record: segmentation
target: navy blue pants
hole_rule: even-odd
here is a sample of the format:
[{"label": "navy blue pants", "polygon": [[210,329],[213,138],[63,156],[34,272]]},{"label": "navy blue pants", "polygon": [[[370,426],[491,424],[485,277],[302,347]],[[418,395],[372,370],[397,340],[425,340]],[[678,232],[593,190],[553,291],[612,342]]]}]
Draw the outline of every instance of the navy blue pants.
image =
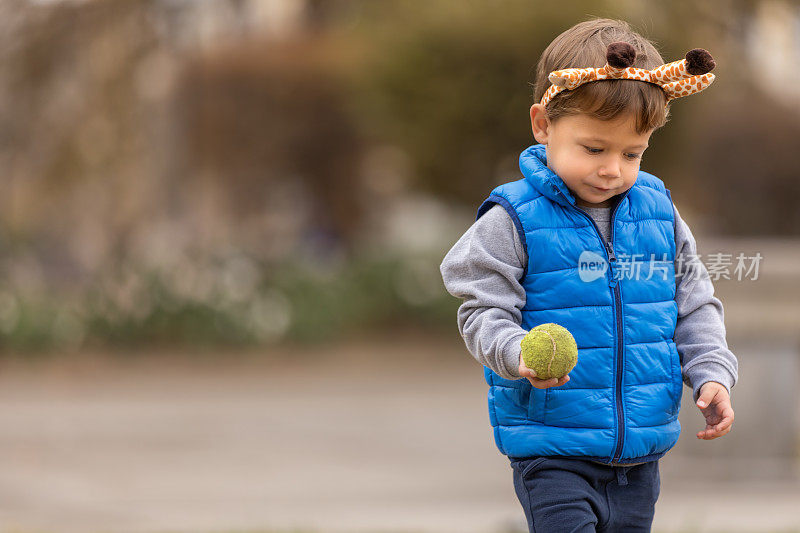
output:
[{"label": "navy blue pants", "polygon": [[599,464],[586,460],[549,457],[531,457],[522,459],[511,459],[515,490],[524,510],[530,533],[639,532],[650,532],[655,508],[660,491],[660,480],[658,460],[635,466],[617,467]]}]

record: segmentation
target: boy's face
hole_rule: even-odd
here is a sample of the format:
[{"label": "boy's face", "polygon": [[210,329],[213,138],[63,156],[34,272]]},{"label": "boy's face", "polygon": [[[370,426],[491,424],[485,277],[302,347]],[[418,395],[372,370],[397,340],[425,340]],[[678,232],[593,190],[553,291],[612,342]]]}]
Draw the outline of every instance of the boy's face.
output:
[{"label": "boy's face", "polygon": [[585,115],[577,115],[562,117],[551,123],[540,104],[534,104],[531,109],[532,126],[535,139],[546,146],[547,166],[561,178],[576,198],[576,205],[587,207],[609,207],[613,196],[624,193],[633,186],[637,178],[642,154],[648,146],[652,130],[642,134],[636,133],[633,116],[621,117],[612,121],[604,121]]}]

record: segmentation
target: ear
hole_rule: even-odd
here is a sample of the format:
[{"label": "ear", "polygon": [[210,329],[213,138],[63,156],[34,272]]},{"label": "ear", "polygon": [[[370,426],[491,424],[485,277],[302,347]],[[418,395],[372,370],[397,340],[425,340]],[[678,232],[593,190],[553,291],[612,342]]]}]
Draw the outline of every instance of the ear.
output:
[{"label": "ear", "polygon": [[547,144],[550,134],[551,124],[545,110],[545,106],[537,103],[530,108],[530,115],[533,134],[536,141],[541,144]]}]

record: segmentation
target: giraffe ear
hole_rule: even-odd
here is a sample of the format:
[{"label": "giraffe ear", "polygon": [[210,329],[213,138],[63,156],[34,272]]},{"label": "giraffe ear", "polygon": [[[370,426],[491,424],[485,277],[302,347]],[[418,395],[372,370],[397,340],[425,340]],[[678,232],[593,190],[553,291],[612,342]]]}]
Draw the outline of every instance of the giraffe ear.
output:
[{"label": "giraffe ear", "polygon": [[608,44],[606,58],[609,65],[616,68],[624,68],[631,67],[634,63],[636,55],[636,52],[632,45],[626,42],[619,41]]},{"label": "giraffe ear", "polygon": [[707,73],[714,69],[716,65],[714,59],[708,51],[700,48],[696,48],[688,52],[685,57],[686,61],[686,68],[688,73],[692,75],[698,75]]},{"label": "giraffe ear", "polygon": [[667,95],[668,101],[678,98],[691,95],[701,91],[705,89],[712,84],[716,76],[710,73],[702,74],[664,84],[661,86]]}]

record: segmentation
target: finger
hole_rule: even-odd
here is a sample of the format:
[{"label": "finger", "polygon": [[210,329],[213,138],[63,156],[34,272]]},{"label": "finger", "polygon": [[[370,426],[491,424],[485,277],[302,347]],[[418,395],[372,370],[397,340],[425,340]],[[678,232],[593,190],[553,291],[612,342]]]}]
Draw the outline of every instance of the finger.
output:
[{"label": "finger", "polygon": [[558,381],[556,378],[546,380],[542,380],[537,378],[531,378],[531,382],[534,387],[541,389],[545,389],[556,385]]},{"label": "finger", "polygon": [[704,440],[712,440],[720,437],[725,435],[730,432],[731,428],[729,427],[721,431],[718,431],[714,428],[701,432],[700,438]]},{"label": "finger", "polygon": [[562,377],[557,379],[555,383],[551,386],[553,387],[557,387],[562,386],[571,379],[568,377],[570,376],[566,375]]},{"label": "finger", "polygon": [[733,416],[733,411],[729,404],[724,402],[714,405],[702,411],[706,422],[710,426],[716,426],[724,421],[725,418]]},{"label": "finger", "polygon": [[705,440],[712,440],[717,437],[716,432],[714,431],[712,426],[707,425],[705,429],[701,431],[697,434],[698,438]]},{"label": "finger", "polygon": [[561,386],[563,385],[570,380],[569,376],[565,375],[560,378],[552,378],[552,380],[547,380],[549,384],[549,382],[555,380],[555,382],[551,385],[549,386]]},{"label": "finger", "polygon": [[719,389],[713,386],[703,386],[702,391],[696,403],[697,406],[702,409],[707,407],[711,404]]},{"label": "finger", "polygon": [[546,380],[542,380],[537,378],[531,378],[530,381],[533,386],[540,389],[544,389],[552,387],[560,386],[564,384],[571,379],[566,375],[561,378],[551,378]]},{"label": "finger", "polygon": [[714,425],[710,423],[707,422],[705,428],[702,430],[698,432],[697,437],[703,439],[708,439],[712,438]]},{"label": "finger", "polygon": [[725,435],[731,431],[732,427],[730,424],[719,430],[719,425],[712,425],[708,424],[704,430],[698,432],[697,437],[704,440],[711,440]]},{"label": "finger", "polygon": [[726,407],[722,412],[722,420],[714,427],[716,431],[720,432],[727,429],[729,431],[733,423],[734,419],[734,410],[730,407]]},{"label": "finger", "polygon": [[545,387],[542,387],[542,381],[536,378],[528,378],[529,381],[534,388],[541,389]]}]

